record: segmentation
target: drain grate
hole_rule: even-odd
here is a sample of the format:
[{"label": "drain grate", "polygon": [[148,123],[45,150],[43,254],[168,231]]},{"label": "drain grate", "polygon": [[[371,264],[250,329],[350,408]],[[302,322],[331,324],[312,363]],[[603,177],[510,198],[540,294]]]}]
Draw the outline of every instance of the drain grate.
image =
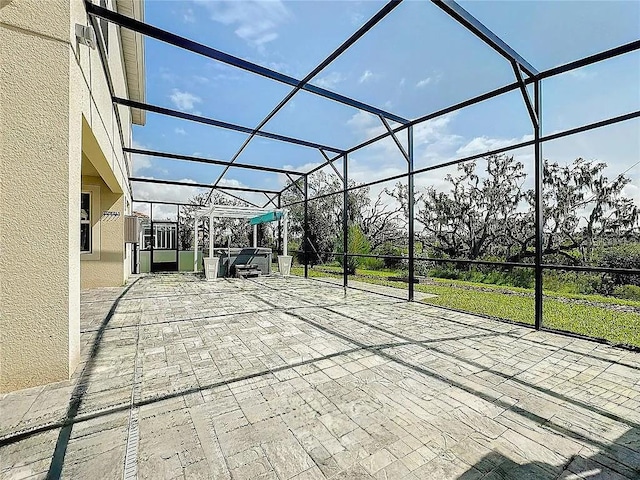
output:
[{"label": "drain grate", "polygon": [[[126,450],[123,476],[124,480],[128,480],[137,479],[138,465],[139,426],[139,407],[137,407],[141,399],[142,381],[142,360],[138,353],[138,340],[136,342],[136,353],[132,391],[131,398],[131,405],[129,418]],[[138,339],[139,341],[139,330],[138,332]]]}]

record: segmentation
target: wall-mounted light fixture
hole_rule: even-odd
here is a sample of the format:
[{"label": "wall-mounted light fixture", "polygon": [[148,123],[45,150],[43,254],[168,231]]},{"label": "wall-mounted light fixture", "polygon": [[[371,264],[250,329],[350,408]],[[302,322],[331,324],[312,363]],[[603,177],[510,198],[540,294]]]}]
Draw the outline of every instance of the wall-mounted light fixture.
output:
[{"label": "wall-mounted light fixture", "polygon": [[75,24],[75,32],[77,40],[80,43],[86,45],[91,48],[95,49],[97,45],[97,41],[95,32],[92,26],[87,26],[79,24]]}]

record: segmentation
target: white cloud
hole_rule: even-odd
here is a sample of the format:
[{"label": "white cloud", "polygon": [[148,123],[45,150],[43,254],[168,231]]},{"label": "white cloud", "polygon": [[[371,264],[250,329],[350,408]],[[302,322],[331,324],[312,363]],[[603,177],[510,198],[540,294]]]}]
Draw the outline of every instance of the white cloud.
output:
[{"label": "white cloud", "polygon": [[579,69],[575,70],[571,70],[565,73],[569,76],[579,80],[591,79],[597,76],[597,72],[583,69]]},{"label": "white cloud", "polygon": [[187,135],[186,131],[183,129],[178,127],[174,129],[174,132],[179,135]]},{"label": "white cloud", "polygon": [[260,1],[253,0],[247,1],[231,1],[211,2],[200,0],[200,3],[208,9],[212,19],[217,22],[230,26],[236,26],[235,34],[250,45],[261,49],[266,44],[278,38],[277,28],[290,19],[292,15],[281,0]]},{"label": "white cloud", "polygon": [[194,74],[193,79],[196,83],[203,84],[208,84],[210,80],[206,77],[201,75],[195,75]]},{"label": "white cloud", "polygon": [[[137,200],[162,201],[188,203],[194,196],[208,191],[207,189],[196,187],[138,182],[133,182],[134,197]],[[198,183],[190,178],[183,178],[177,181],[187,183]],[[152,179],[155,177],[149,176],[142,177]],[[154,218],[156,211],[156,207],[154,207]]]},{"label": "white cloud", "polygon": [[134,175],[136,176],[142,171],[149,170],[152,166],[151,161],[148,156],[144,156],[136,154],[132,154],[132,170]]},{"label": "white cloud", "polygon": [[174,74],[167,72],[163,72],[160,74],[160,78],[164,81],[172,83],[173,82],[177,79],[177,76]]},{"label": "white cloud", "polygon": [[428,85],[432,82],[432,78],[431,77],[427,77],[427,78],[421,80],[416,83],[416,87],[419,88],[420,88],[424,87]]},{"label": "white cloud", "polygon": [[522,142],[528,141],[533,139],[533,135],[527,134],[519,138],[513,138],[509,139],[499,138],[492,138],[484,136],[476,137],[457,150],[456,153],[461,156],[469,156],[497,149]]},{"label": "white cloud", "polygon": [[318,78],[314,83],[318,86],[324,88],[332,88],[345,80],[347,78],[338,72],[332,72],[322,77]]},{"label": "white cloud", "polygon": [[203,99],[193,94],[188,92],[184,92],[177,89],[173,89],[170,98],[174,105],[179,109],[185,111],[190,111],[195,113],[194,108],[195,104],[201,103]]},{"label": "white cloud", "polygon": [[359,79],[359,83],[363,83],[367,81],[368,81],[374,77],[374,75],[370,70],[366,70]]},{"label": "white cloud", "polygon": [[193,9],[189,8],[183,12],[183,21],[186,23],[195,23],[196,19],[194,14]]},{"label": "white cloud", "polygon": [[352,25],[357,26],[358,26],[362,25],[365,19],[365,15],[363,13],[356,11],[354,11],[349,14],[350,21]]},{"label": "white cloud", "polygon": [[354,127],[354,130],[359,131],[367,130],[374,125],[378,125],[379,119],[374,115],[361,110],[356,113],[346,122],[348,126]]},{"label": "white cloud", "polygon": [[[247,192],[229,191],[228,193],[236,197],[238,197],[260,206],[265,204],[267,202],[267,198],[264,194],[256,192]],[[252,187],[244,184],[236,179],[228,178],[223,178],[219,181],[219,185],[223,186],[232,187],[248,188]],[[253,184],[252,188],[262,188],[254,186]]]},{"label": "white cloud", "polygon": [[401,88],[405,86],[406,82],[406,78],[403,77],[400,82],[399,84],[399,88],[400,86]]},{"label": "white cloud", "polygon": [[[138,176],[140,172],[150,169],[152,167],[152,163],[150,157],[137,154],[131,154],[132,167],[132,171],[134,176]],[[140,149],[147,149],[147,146],[139,143],[134,140],[131,148]]]},{"label": "white cloud", "polygon": [[[324,161],[319,161],[317,162],[309,162],[302,165],[296,166],[288,164],[282,166],[283,169],[297,171],[302,173],[306,173],[315,168],[325,163]],[[280,188],[284,188],[290,181],[290,180],[286,175],[282,174],[277,174],[277,184]],[[328,164],[325,168],[320,170],[331,169],[331,172],[334,172]],[[295,174],[290,176],[295,180],[298,178]],[[330,154],[330,158],[333,158],[333,154]],[[336,165],[336,162],[333,163]]]}]

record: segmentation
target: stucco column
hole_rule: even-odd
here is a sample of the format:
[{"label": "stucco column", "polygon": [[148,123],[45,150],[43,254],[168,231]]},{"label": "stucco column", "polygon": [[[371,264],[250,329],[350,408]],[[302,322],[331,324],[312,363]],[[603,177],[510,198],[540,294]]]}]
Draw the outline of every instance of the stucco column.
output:
[{"label": "stucco column", "polygon": [[256,248],[257,248],[257,225],[253,225],[253,247]]},{"label": "stucco column", "polygon": [[78,363],[80,352],[80,226],[81,112],[70,106],[70,96],[76,92],[70,81],[70,63],[73,58],[70,42],[70,1],[53,1],[46,4],[46,15],[40,2],[9,2],[0,9],[0,180],[3,186],[0,193],[0,229],[2,233],[2,253],[0,257],[0,391],[9,391],[69,379]]}]

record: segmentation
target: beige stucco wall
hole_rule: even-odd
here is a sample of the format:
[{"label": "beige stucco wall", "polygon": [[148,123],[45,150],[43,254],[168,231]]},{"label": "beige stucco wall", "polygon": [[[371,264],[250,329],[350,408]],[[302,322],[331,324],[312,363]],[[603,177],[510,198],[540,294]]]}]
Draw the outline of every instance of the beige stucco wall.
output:
[{"label": "beige stucco wall", "polygon": [[47,19],[35,5],[16,0],[0,9],[0,150],[2,157],[0,215],[1,243],[0,268],[2,275],[0,330],[1,353],[0,390],[20,388],[67,378],[79,359],[79,258],[69,252],[79,247],[79,227],[69,222],[70,212],[79,209],[79,185],[72,185],[71,180],[80,175],[71,168],[69,142],[69,93],[68,82],[69,60],[68,26],[69,4],[61,0],[53,0],[47,10],[56,13]]},{"label": "beige stucco wall", "polygon": [[[82,0],[47,0],[46,9],[40,0],[0,0],[0,272],[0,392],[68,379],[79,361],[80,347],[80,308],[81,262],[79,247],[79,205],[81,186],[81,163],[83,148],[83,120],[89,127],[116,180],[109,188],[102,181],[101,209],[117,209],[121,214],[119,222],[100,224],[105,247],[106,268],[96,267],[100,262],[91,262],[91,267],[82,267],[82,274],[94,278],[99,270],[113,277],[114,284],[122,284],[129,272],[129,261],[121,262],[117,269],[115,260],[124,258],[121,225],[124,206],[132,204],[127,182],[128,171],[108,87],[98,52],[75,42],[75,23],[88,24]],[[117,29],[110,25],[110,63],[116,94],[127,97]],[[129,110],[120,107],[124,141],[128,145],[131,140]]]},{"label": "beige stucco wall", "polygon": [[[100,244],[96,255],[90,254],[83,254],[81,264],[81,288],[92,288],[104,286],[119,286],[124,283],[126,273],[124,268],[125,254],[123,247],[124,241],[124,195],[112,192],[100,177],[82,176],[82,191],[94,191],[99,188],[99,195],[93,195],[92,216],[94,220],[92,227],[92,231],[94,238],[94,244]],[[111,217],[103,214],[108,211],[120,213],[117,217]],[[92,258],[86,261],[83,257]]]}]

